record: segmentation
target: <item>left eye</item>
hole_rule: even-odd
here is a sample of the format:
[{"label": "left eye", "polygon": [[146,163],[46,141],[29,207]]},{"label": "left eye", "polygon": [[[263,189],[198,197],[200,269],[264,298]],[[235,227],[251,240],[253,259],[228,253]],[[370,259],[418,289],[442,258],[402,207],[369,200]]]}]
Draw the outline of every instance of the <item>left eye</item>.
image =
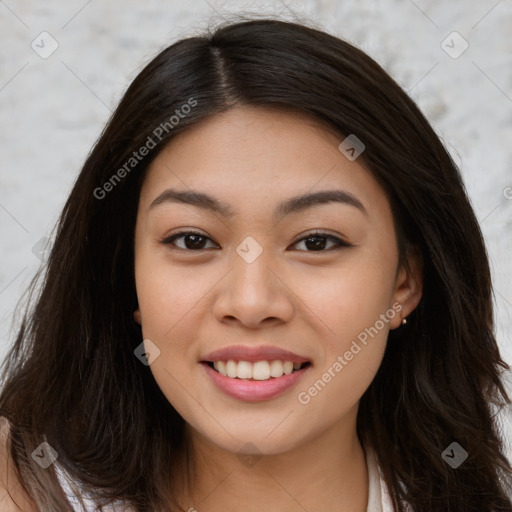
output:
[{"label": "left eye", "polygon": [[294,245],[300,243],[304,243],[309,249],[314,248],[312,251],[305,251],[308,252],[326,252],[324,250],[327,242],[331,242],[335,246],[330,248],[331,250],[343,247],[350,247],[350,244],[339,238],[329,234],[320,232],[314,232],[307,235],[298,241]]},{"label": "left eye", "polygon": [[[212,239],[198,232],[189,231],[178,233],[164,239],[160,242],[165,245],[173,245],[182,250],[197,251],[205,249],[205,242]],[[330,250],[342,247],[350,247],[351,245],[339,238],[322,232],[314,232],[307,235],[293,244],[305,243],[307,248],[312,249],[305,252],[325,252],[327,242],[334,244],[334,247],[330,246]],[[175,244],[175,240],[184,239],[184,247]]]}]

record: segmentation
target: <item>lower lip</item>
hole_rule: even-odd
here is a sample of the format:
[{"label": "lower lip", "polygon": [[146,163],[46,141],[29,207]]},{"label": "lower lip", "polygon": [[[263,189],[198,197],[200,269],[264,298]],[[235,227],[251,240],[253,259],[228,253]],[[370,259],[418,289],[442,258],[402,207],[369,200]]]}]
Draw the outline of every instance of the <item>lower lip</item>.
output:
[{"label": "lower lip", "polygon": [[309,365],[303,369],[281,377],[260,381],[226,377],[216,371],[205,363],[201,363],[206,372],[213,382],[221,391],[230,396],[237,399],[247,401],[262,401],[274,398],[282,394],[294,386],[302,377],[305,372],[309,369],[311,365]]}]

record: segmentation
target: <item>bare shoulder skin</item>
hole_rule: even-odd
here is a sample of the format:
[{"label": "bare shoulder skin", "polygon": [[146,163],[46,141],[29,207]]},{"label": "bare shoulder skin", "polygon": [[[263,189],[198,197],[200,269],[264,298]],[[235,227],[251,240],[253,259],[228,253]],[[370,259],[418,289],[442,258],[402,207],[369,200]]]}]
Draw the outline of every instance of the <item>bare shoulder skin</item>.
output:
[{"label": "bare shoulder skin", "polygon": [[24,490],[18,478],[13,460],[10,455],[8,437],[10,425],[8,420],[4,417],[0,417],[0,509],[4,512],[38,512],[34,503]]}]

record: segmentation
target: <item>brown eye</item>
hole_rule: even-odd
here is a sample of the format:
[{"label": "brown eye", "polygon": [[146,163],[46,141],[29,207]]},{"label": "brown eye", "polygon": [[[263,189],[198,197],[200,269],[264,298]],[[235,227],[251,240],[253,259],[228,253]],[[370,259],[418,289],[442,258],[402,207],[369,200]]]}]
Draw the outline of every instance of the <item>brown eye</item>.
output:
[{"label": "brown eye", "polygon": [[[306,252],[327,252],[333,249],[337,249],[341,247],[348,247],[352,246],[341,239],[332,235],[320,232],[315,232],[309,234],[294,244],[295,245],[304,242],[306,248]],[[326,246],[329,242],[335,244],[325,251]]]},{"label": "brown eye", "polygon": [[[187,232],[181,232],[168,237],[161,241],[162,244],[167,245],[175,245],[178,249],[194,251],[201,250],[205,249],[205,242],[212,239],[200,233],[196,232],[189,231]],[[174,242],[179,239],[183,239],[183,246],[179,246]]]}]

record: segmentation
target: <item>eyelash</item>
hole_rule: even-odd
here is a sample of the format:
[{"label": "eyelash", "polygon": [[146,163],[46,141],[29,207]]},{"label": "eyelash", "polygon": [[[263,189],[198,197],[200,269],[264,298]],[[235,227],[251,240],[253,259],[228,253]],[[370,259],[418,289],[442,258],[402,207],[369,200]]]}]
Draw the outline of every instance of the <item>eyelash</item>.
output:
[{"label": "eyelash", "polygon": [[[317,253],[327,252],[344,248],[353,247],[352,245],[337,237],[320,231],[314,231],[309,233],[302,238],[296,241],[292,246],[309,238],[324,238],[335,243],[335,247],[328,249],[316,251],[310,251],[304,250],[299,252],[308,252],[312,253],[319,252]],[[161,244],[166,245],[172,245],[175,240],[188,235],[196,235],[211,240],[211,239],[202,233],[195,231],[183,231],[165,238],[160,241]],[[174,249],[189,252],[200,252],[208,249],[196,249],[198,250],[176,247],[175,245]]]}]

